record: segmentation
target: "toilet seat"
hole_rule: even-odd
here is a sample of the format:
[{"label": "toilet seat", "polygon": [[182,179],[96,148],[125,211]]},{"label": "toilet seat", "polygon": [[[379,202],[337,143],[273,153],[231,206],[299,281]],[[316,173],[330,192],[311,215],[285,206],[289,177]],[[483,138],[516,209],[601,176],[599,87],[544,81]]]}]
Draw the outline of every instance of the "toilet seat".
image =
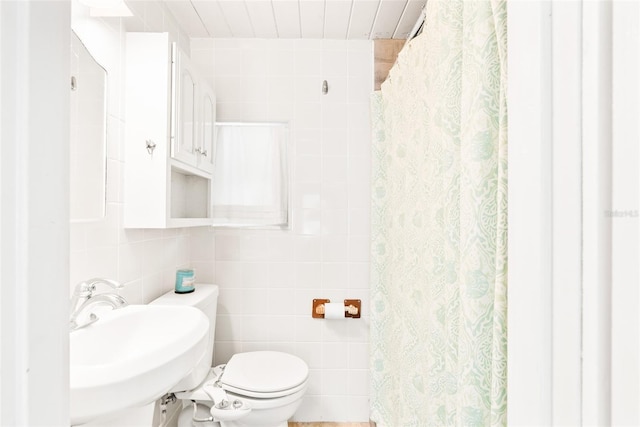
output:
[{"label": "toilet seat", "polygon": [[200,385],[194,389],[187,391],[174,393],[178,399],[208,401],[213,399],[205,389],[213,387],[215,383],[224,390],[238,396],[259,399],[272,399],[292,395],[304,390],[307,386],[308,370],[306,363],[297,357],[285,353],[269,351],[257,351],[235,354],[226,365],[220,365],[212,368]]},{"label": "toilet seat", "polygon": [[226,391],[245,396],[266,399],[280,397],[295,393],[305,387],[309,372],[306,363],[297,357],[286,353],[271,351],[256,351],[234,354],[226,365],[220,379],[220,384]]},{"label": "toilet seat", "polygon": [[223,384],[222,387],[225,391],[241,396],[251,397],[261,399],[267,399],[281,397],[296,393],[306,387],[306,382],[304,382],[291,389],[284,390],[273,392],[257,392],[233,387]]}]

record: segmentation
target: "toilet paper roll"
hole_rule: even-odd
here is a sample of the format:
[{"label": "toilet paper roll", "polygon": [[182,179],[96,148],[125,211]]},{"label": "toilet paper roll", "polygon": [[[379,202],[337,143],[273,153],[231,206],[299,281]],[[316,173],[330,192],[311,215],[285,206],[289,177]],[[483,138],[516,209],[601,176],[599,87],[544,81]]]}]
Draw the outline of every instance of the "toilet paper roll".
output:
[{"label": "toilet paper roll", "polygon": [[325,309],[324,319],[344,319],[345,315],[344,304],[342,303],[324,303]]}]

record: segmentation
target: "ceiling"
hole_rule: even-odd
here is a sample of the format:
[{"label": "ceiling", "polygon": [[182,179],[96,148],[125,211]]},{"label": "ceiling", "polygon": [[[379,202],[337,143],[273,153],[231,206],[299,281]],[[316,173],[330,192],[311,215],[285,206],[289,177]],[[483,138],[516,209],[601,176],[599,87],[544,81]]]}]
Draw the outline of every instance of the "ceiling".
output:
[{"label": "ceiling", "polygon": [[204,37],[223,38],[270,38],[381,39],[393,38],[406,39],[416,23],[427,0],[165,0],[166,4],[189,37],[198,38]]}]

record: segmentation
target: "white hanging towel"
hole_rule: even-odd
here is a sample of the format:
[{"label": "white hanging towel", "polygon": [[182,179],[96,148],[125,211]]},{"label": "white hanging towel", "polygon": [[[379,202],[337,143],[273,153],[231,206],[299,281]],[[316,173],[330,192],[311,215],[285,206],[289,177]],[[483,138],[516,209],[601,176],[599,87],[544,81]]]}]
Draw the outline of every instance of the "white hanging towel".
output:
[{"label": "white hanging towel", "polygon": [[215,168],[212,181],[212,203],[211,212],[215,225],[238,226],[287,226],[289,218],[289,180],[287,156],[287,146],[288,128],[286,123],[217,123],[217,132],[215,156]]}]

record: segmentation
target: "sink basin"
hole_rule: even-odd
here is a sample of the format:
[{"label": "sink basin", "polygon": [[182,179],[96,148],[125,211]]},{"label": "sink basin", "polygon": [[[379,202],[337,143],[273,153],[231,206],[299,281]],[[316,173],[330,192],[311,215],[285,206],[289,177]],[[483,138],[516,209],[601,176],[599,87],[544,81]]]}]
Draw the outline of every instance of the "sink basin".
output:
[{"label": "sink basin", "polygon": [[100,417],[151,403],[164,394],[184,377],[194,367],[205,352],[208,341],[209,322],[204,313],[193,307],[177,306],[129,305],[122,308],[100,314],[98,321],[83,328],[70,333],[70,413],[72,425],[81,424]]}]

